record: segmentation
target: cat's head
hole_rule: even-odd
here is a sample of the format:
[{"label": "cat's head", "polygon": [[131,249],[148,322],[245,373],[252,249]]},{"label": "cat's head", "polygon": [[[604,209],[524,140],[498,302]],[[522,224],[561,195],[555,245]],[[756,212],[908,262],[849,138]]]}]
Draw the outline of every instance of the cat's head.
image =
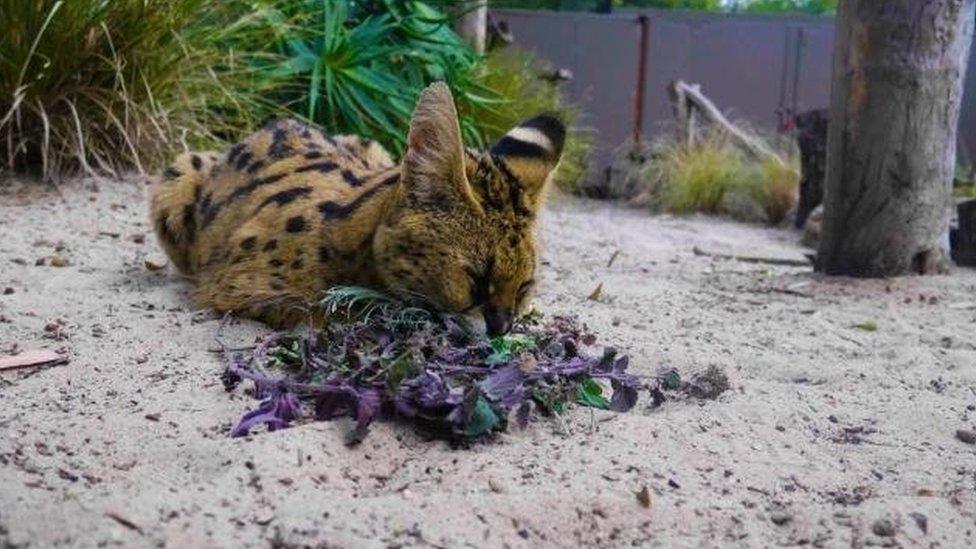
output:
[{"label": "cat's head", "polygon": [[547,181],[560,159],[566,134],[564,125],[553,115],[542,114],[520,123],[485,152],[463,148],[457,113],[448,86],[436,82],[421,93],[412,118],[396,202],[377,232],[374,245],[379,274],[388,288],[402,295],[420,295],[438,308],[458,312],[482,311],[489,334],[507,333],[515,317],[525,308],[534,283],[537,258],[535,219],[543,199]]}]

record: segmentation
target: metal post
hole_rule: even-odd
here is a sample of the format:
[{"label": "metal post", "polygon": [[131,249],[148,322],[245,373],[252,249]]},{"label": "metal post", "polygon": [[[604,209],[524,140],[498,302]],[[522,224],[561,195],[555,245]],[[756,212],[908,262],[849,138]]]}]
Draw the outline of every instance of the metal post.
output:
[{"label": "metal post", "polygon": [[647,51],[649,46],[649,18],[645,15],[641,15],[637,17],[637,22],[640,26],[640,33],[637,74],[637,79],[634,102],[634,115],[632,135],[633,141],[636,143],[640,141],[642,133],[644,101],[646,82]]}]

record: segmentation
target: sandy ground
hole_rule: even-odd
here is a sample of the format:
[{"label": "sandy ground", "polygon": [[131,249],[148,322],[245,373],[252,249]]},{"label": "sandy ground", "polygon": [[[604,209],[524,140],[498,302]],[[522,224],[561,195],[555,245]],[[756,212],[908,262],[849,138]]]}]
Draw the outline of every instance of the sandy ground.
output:
[{"label": "sandy ground", "polygon": [[[578,312],[603,338],[627,349],[638,374],[673,366],[687,376],[714,364],[726,370],[734,388],[715,401],[677,400],[651,411],[646,394],[635,412],[617,417],[578,408],[569,413],[567,433],[546,422],[463,451],[422,439],[404,424],[379,424],[360,448],[342,446],[345,424],[319,423],[232,441],[227,428],[252,402],[242,395],[225,393],[218,378],[222,361],[211,351],[219,319],[189,303],[187,286],[169,269],[149,271],[143,261],[158,251],[145,220],[146,184],[80,181],[54,190],[8,183],[0,198],[0,357],[20,349],[65,349],[72,360],[63,366],[0,374],[0,546],[292,546],[367,547],[406,546],[475,547],[764,546],[809,544],[828,547],[873,545],[967,547],[976,545],[976,447],[957,440],[955,432],[976,424],[976,272],[959,270],[950,276],[879,281],[823,280],[803,268],[717,260],[692,249],[796,257],[798,234],[712,219],[657,217],[615,205],[560,198],[543,217],[544,251],[538,307],[546,313]],[[248,343],[265,328],[243,321],[228,328],[228,339]],[[67,266],[34,265],[60,247]],[[648,509],[634,495],[646,485],[653,495]],[[604,289],[598,303],[585,298],[601,281]],[[855,324],[876,321],[875,333],[856,328]]]}]

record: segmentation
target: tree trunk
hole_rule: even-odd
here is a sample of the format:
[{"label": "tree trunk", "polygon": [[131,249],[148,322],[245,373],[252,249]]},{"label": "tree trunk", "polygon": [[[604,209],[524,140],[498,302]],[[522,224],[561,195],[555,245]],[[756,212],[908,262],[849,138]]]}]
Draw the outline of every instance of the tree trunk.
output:
[{"label": "tree trunk", "polygon": [[454,27],[459,36],[463,39],[479,54],[483,54],[485,51],[487,31],[487,0],[468,0],[460,3],[461,10],[463,10],[455,22]]},{"label": "tree trunk", "polygon": [[973,31],[976,0],[842,0],[838,12],[824,207],[824,223],[817,268],[827,274],[878,277],[943,270],[945,262],[941,239],[948,229],[957,127],[965,73]]}]

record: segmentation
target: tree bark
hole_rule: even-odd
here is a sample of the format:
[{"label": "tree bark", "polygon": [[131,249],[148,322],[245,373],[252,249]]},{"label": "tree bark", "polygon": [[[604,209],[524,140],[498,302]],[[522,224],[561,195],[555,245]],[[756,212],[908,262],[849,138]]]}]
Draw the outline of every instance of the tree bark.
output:
[{"label": "tree bark", "polygon": [[485,52],[487,32],[487,0],[468,0],[460,3],[462,11],[455,22],[454,27],[459,36],[467,42],[479,55]]},{"label": "tree bark", "polygon": [[838,9],[824,207],[824,224],[817,269],[832,275],[879,277],[943,270],[945,251],[940,240],[948,228],[957,129],[964,78],[973,31],[976,0],[842,0]]}]

